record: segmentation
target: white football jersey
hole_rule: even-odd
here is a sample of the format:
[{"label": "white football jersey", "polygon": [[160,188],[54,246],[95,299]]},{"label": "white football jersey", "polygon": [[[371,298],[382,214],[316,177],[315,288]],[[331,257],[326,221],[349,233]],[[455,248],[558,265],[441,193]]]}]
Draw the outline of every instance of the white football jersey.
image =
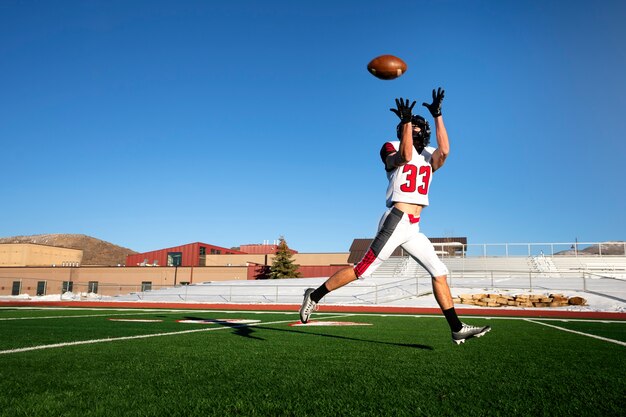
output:
[{"label": "white football jersey", "polygon": [[[394,202],[401,202],[421,205],[426,207],[429,203],[428,194],[432,178],[432,171],[431,161],[435,148],[431,147],[426,147],[420,154],[414,147],[412,159],[402,166],[393,168],[391,171],[386,171],[389,183],[386,195],[386,203],[387,207],[392,207]],[[385,143],[381,150],[381,157],[384,164],[388,155],[399,150],[400,141],[391,141]]]}]

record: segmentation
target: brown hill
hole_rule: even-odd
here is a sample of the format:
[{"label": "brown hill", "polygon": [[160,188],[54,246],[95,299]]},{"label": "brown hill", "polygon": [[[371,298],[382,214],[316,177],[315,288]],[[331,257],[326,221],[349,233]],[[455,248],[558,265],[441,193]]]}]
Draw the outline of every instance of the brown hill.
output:
[{"label": "brown hill", "polygon": [[562,255],[573,256],[577,253],[580,255],[599,255],[600,253],[603,255],[626,255],[626,242],[622,241],[613,241],[609,242],[603,242],[600,244],[596,244],[586,247],[582,245],[578,246],[578,251],[575,251],[573,248],[555,253],[555,255]]},{"label": "brown hill", "polygon": [[604,255],[625,255],[625,249],[626,247],[624,242],[617,241],[613,242],[604,242],[599,245],[593,245],[582,250],[585,254],[595,255],[599,255],[600,253]]},{"label": "brown hill", "polygon": [[119,264],[124,265],[126,261],[126,256],[138,252],[95,238],[80,234],[43,234],[41,235],[19,236],[0,238],[0,243],[28,243],[83,250],[82,266],[90,265],[115,266]]}]

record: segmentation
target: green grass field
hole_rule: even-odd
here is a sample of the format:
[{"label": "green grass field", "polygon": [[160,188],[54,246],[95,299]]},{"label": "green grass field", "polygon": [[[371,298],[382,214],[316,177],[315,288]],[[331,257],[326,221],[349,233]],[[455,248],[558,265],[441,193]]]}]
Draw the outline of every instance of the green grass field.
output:
[{"label": "green grass field", "polygon": [[[0,308],[0,416],[430,416],[619,416],[626,410],[626,322],[464,318],[473,325],[490,324],[494,329],[482,338],[457,346],[451,342],[448,326],[443,318],[394,315],[315,314],[313,320],[371,323],[367,326],[289,326],[298,321],[296,313],[273,313],[149,310],[69,310]],[[178,323],[182,319],[243,319],[260,320],[253,324],[218,323],[206,324]],[[111,321],[110,318],[162,320],[158,322]]]}]

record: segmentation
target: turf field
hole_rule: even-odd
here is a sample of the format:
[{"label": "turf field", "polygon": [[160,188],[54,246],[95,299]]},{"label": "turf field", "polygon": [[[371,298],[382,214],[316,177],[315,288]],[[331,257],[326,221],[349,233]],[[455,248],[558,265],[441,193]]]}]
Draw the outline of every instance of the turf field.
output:
[{"label": "turf field", "polygon": [[464,318],[473,325],[491,325],[493,330],[484,337],[457,346],[452,343],[446,321],[439,317],[399,315],[314,314],[315,322],[349,322],[368,325],[297,326],[297,313],[143,310],[117,310],[38,309],[0,308],[0,416],[401,416],[535,416],[539,415],[622,416],[626,407],[626,322],[499,318]]}]

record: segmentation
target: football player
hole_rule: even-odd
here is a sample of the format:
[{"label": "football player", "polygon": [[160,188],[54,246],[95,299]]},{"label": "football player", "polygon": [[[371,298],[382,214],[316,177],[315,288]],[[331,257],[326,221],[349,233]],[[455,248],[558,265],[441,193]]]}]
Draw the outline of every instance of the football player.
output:
[{"label": "football player", "polygon": [[415,101],[410,104],[408,99],[396,99],[396,108],[389,109],[401,119],[395,131],[399,140],[386,142],[381,149],[380,154],[389,182],[386,197],[387,209],[380,220],[377,234],[363,258],[353,267],[348,267],[338,271],[329,278],[317,289],[310,288],[305,291],[300,313],[301,322],[306,323],[319,302],[326,294],[355,280],[368,277],[400,246],[431,275],[434,295],[451,329],[453,342],[459,344],[472,337],[479,337],[491,330],[490,326],[480,327],[472,326],[462,323],[456,313],[447,280],[448,269],[436,255],[433,245],[425,235],[420,232],[419,225],[422,211],[429,203],[428,195],[433,174],[444,165],[450,150],[449,142],[441,111],[441,107],[444,96],[444,90],[440,88],[432,91],[432,103],[423,103],[434,119],[437,148],[429,146],[431,132],[429,123],[421,116],[412,114]]}]

